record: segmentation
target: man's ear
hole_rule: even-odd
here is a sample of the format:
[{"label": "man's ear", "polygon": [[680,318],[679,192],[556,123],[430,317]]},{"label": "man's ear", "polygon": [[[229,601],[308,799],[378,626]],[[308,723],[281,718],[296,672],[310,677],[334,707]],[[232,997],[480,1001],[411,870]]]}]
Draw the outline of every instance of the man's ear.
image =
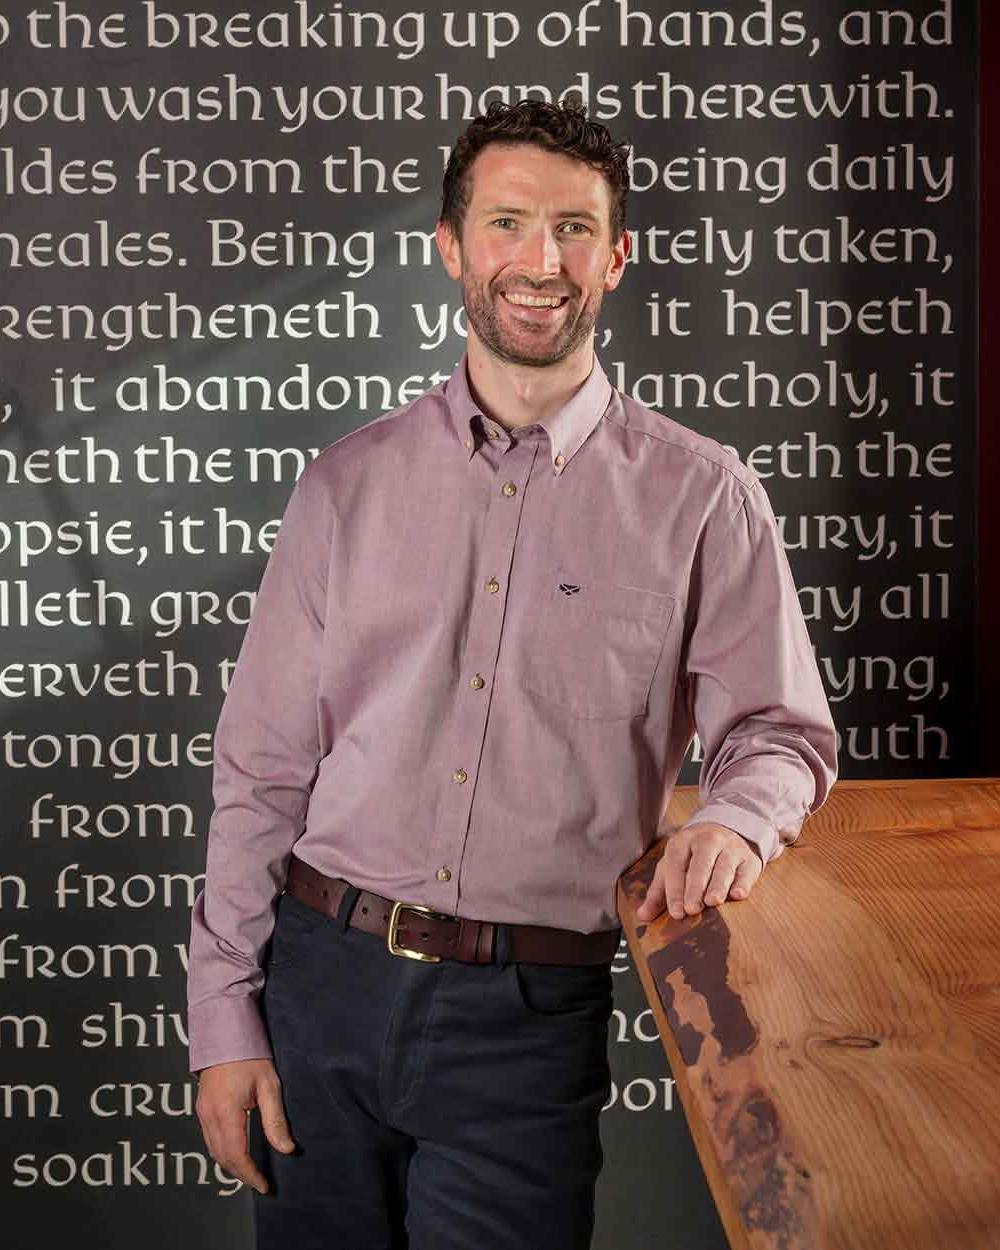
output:
[{"label": "man's ear", "polygon": [[451,278],[457,280],[461,279],[461,248],[449,224],[440,218],[436,226],[435,237],[437,246],[445,268]]},{"label": "man's ear", "polygon": [[631,249],[631,237],[627,229],[622,232],[618,242],[613,248],[606,274],[604,286],[605,291],[612,291],[617,287],[623,275],[626,262]]}]

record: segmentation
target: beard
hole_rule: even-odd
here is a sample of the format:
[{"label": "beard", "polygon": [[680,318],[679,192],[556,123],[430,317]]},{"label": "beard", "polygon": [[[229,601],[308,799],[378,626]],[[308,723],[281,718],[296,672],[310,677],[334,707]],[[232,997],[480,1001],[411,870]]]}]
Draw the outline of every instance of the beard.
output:
[{"label": "beard", "polygon": [[[468,321],[485,347],[494,355],[511,364],[545,367],[562,361],[585,341],[596,325],[603,298],[603,286],[589,292],[582,306],[578,305],[577,296],[571,294],[568,302],[549,319],[534,321],[519,316],[517,308],[505,300],[498,288],[492,295],[484,285],[475,281],[463,267],[462,275],[463,301]],[[509,286],[527,290],[530,284],[513,280]]]}]

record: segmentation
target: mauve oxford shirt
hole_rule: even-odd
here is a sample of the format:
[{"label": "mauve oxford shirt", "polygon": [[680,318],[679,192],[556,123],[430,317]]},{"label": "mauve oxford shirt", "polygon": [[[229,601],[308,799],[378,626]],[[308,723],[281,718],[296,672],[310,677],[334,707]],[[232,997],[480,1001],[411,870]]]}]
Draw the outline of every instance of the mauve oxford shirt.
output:
[{"label": "mauve oxford shirt", "polygon": [[483,415],[469,392],[466,352],[449,380],[336,440],[307,465],[290,494],[218,720],[205,884],[193,907],[188,980],[189,1068],[272,1055],[257,1003],[277,902],[291,851],[320,870],[385,896],[468,917],[593,931],[617,926],[616,879],[650,844],[696,728],[703,750],[699,809],[690,821],[718,821],[750,841],[767,864],[797,837],[806,816],[824,801],[837,775],[835,730],[772,509],[759,477],[718,444],[612,388],[596,355],[588,379],[550,419],[510,431]]}]

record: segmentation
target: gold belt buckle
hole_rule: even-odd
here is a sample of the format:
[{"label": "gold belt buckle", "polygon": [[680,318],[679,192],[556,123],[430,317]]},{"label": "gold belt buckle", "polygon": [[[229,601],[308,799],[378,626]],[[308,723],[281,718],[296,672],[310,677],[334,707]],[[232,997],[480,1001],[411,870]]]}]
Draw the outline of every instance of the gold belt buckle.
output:
[{"label": "gold belt buckle", "polygon": [[397,901],[393,905],[389,920],[387,936],[387,943],[389,951],[393,954],[427,962],[441,962],[442,956],[416,951],[399,945],[396,940],[400,912],[404,910],[418,913],[439,919],[458,920],[458,917],[439,912],[426,906]]}]

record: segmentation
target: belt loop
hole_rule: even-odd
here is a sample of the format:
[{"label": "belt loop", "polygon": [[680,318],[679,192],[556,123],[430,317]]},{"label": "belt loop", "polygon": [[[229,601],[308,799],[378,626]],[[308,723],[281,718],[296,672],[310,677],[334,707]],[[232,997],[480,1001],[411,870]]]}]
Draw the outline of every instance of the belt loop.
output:
[{"label": "belt loop", "polygon": [[505,923],[496,923],[494,937],[494,962],[505,968],[509,961],[510,943],[509,926]]},{"label": "belt loop", "polygon": [[360,888],[348,883],[338,908],[336,919],[342,931],[346,931],[355,904],[361,892]]}]

